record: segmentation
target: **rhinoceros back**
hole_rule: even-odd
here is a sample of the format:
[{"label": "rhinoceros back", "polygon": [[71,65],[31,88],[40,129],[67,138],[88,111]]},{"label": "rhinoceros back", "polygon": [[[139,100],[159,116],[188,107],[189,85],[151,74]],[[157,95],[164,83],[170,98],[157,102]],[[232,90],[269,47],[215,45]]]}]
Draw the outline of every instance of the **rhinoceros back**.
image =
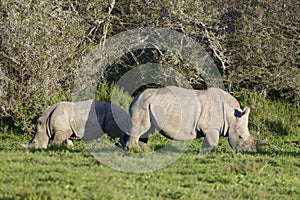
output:
[{"label": "rhinoceros back", "polygon": [[148,114],[150,117],[151,124],[159,131],[168,137],[178,140],[189,139],[196,137],[196,127],[199,116],[200,109],[198,104],[196,95],[193,90],[174,87],[169,87],[158,89],[148,89],[143,92],[133,103],[130,110],[131,114],[143,116]]}]

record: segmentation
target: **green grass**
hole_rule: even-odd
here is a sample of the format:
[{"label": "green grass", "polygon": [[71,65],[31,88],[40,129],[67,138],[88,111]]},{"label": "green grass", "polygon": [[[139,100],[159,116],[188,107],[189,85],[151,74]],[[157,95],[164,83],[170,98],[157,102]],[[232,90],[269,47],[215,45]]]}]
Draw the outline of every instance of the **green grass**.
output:
[{"label": "green grass", "polygon": [[[157,171],[139,174],[120,172],[106,166],[93,157],[80,141],[76,141],[74,147],[69,147],[64,144],[60,145],[51,145],[47,150],[24,149],[20,147],[20,143],[27,143],[31,136],[18,134],[3,128],[0,134],[0,199],[130,199],[300,199],[300,146],[292,142],[300,140],[299,109],[283,103],[267,100],[246,91],[235,95],[243,105],[249,105],[252,109],[249,126],[252,132],[261,131],[261,138],[267,137],[269,142],[255,153],[235,153],[231,151],[226,138],[221,138],[218,147],[212,150],[209,155],[204,158],[198,156],[203,138],[194,140],[189,149],[175,162]],[[158,149],[169,141],[159,135],[149,138],[149,146],[134,150],[139,153]]]},{"label": "green grass", "polygon": [[226,138],[222,138],[219,146],[215,149],[205,158],[198,158],[198,152],[202,139],[194,141],[189,150],[179,159],[172,164],[160,170],[142,174],[133,174],[117,171],[105,166],[98,161],[86,150],[81,142],[76,142],[74,147],[69,147],[65,145],[53,146],[46,150],[22,149],[18,144],[27,142],[28,137],[13,136],[2,138],[0,156],[0,199],[124,199],[218,199],[222,198],[231,199],[299,199],[300,195],[299,189],[300,185],[300,147],[292,144],[287,136],[282,138],[280,143],[273,139],[263,148],[255,153],[233,153],[228,146]]}]

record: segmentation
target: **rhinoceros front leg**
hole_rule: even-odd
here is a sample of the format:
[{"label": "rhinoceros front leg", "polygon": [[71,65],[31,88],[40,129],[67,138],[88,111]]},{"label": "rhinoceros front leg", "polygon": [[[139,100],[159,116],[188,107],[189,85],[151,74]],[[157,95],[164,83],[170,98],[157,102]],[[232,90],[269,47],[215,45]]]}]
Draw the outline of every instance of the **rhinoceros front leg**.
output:
[{"label": "rhinoceros front leg", "polygon": [[213,147],[217,146],[219,139],[219,131],[215,130],[209,130],[211,131],[207,131],[205,132],[205,136],[202,146],[202,150],[200,154],[203,156],[207,155],[211,150]]}]

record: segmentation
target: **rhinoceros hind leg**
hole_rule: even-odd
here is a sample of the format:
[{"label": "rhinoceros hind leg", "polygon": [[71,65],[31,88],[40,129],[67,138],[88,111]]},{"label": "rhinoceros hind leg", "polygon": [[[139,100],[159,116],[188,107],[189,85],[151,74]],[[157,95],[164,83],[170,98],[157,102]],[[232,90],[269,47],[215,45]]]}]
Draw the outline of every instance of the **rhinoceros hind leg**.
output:
[{"label": "rhinoceros hind leg", "polygon": [[131,136],[130,136],[126,143],[126,147],[130,148],[136,144],[138,143],[139,139],[139,137]]}]

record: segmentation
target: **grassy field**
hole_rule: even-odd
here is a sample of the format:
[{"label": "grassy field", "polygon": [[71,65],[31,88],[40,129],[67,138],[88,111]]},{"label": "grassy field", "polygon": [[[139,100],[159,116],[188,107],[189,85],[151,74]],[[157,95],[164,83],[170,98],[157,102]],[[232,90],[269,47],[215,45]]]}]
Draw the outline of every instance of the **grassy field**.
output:
[{"label": "grassy field", "polygon": [[81,142],[76,142],[75,147],[68,147],[64,145],[52,146],[46,150],[33,150],[20,148],[18,144],[27,142],[28,137],[6,136],[2,134],[0,157],[0,199],[122,199],[218,199],[222,198],[231,199],[300,199],[300,147],[291,143],[297,138],[289,137],[280,137],[271,139],[267,145],[256,153],[233,153],[228,146],[226,137],[221,139],[220,145],[205,158],[198,158],[198,152],[201,140],[194,141],[189,150],[179,159],[172,164],[160,170],[148,173],[138,174],[120,172],[107,167],[99,162],[86,150]]},{"label": "grassy field", "polygon": [[[80,141],[76,141],[74,147],[69,147],[65,145],[51,145],[47,150],[24,149],[20,147],[20,143],[27,143],[31,136],[19,134],[4,129],[0,134],[0,199],[223,199],[300,199],[300,146],[292,142],[300,140],[299,108],[293,108],[283,103],[275,103],[267,100],[251,97],[248,93],[236,94],[242,104],[250,105],[252,109],[249,125],[251,132],[258,131],[262,132],[260,138],[268,137],[268,143],[255,153],[235,153],[231,151],[226,138],[221,138],[219,146],[204,158],[200,158],[198,154],[203,139],[194,140],[188,150],[177,160],[168,166],[156,171],[138,174],[122,172],[109,168],[94,158]],[[165,141],[159,136],[154,136],[149,141],[149,149],[155,149]]]}]

